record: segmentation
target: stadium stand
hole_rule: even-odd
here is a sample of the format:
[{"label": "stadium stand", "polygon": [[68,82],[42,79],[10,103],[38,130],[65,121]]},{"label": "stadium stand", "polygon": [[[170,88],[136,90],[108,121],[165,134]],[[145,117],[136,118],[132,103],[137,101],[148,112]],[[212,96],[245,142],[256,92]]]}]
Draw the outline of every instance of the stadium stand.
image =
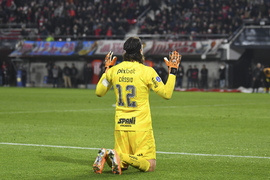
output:
[{"label": "stadium stand", "polygon": [[[242,78],[236,78],[241,74],[245,74],[246,69],[251,69],[253,64],[257,61],[262,61],[265,57],[258,58],[258,55],[266,54],[257,50],[253,52],[246,52],[242,49],[249,48],[257,49],[268,46],[269,38],[269,34],[270,0],[0,0],[0,51],[3,56],[0,60],[0,65],[5,61],[9,64],[9,68],[14,67],[14,83],[16,79],[17,64],[38,60],[46,62],[48,57],[38,57],[38,55],[29,57],[10,56],[12,50],[21,48],[24,40],[37,41],[41,41],[32,43],[34,48],[37,43],[41,43],[36,50],[42,51],[43,44],[51,45],[49,41],[62,41],[68,44],[72,41],[79,42],[74,52],[80,51],[87,52],[98,47],[96,42],[111,39],[119,41],[130,35],[137,35],[142,39],[150,42],[148,47],[152,47],[155,40],[156,49],[149,54],[147,58],[154,61],[156,57],[152,56],[155,52],[159,52],[167,48],[165,41],[171,43],[184,53],[189,52],[196,52],[189,56],[185,56],[185,60],[190,59],[182,64],[187,67],[189,63],[201,66],[203,62],[209,60],[208,68],[212,70],[212,77],[211,81],[216,82],[216,71],[218,64],[225,60],[239,60],[239,64],[227,61],[228,71],[228,78],[232,87],[239,87],[242,83]],[[86,57],[79,53],[81,62],[86,61],[91,62],[96,58],[100,58],[100,50],[98,53]],[[55,56],[53,61],[73,60],[71,56],[67,56],[59,57]],[[208,42],[213,41],[210,48],[214,49],[213,53],[206,54],[212,49],[204,49],[206,40]],[[88,46],[84,46],[83,41],[92,41],[93,45],[87,50]],[[215,47],[224,43],[228,43],[219,51]],[[238,49],[242,48],[241,51],[231,51],[231,45]],[[104,49],[118,44],[111,42]],[[27,42],[22,52],[28,51]],[[246,27],[247,24],[256,25],[251,27]],[[216,83],[212,83],[212,87],[216,87]],[[243,63],[248,59],[249,63]],[[182,39],[186,42],[181,44]],[[204,41],[204,45],[199,41]],[[257,57],[252,59],[253,55]]]},{"label": "stadium stand", "polygon": [[168,34],[180,34],[184,35],[188,34],[197,35],[214,34],[231,35],[245,22],[258,23],[262,19],[269,20],[269,9],[270,1],[258,1],[236,0],[230,0],[226,1],[222,0],[196,0],[191,1],[187,0],[164,0],[161,6],[157,9],[152,11],[152,14],[149,13],[143,22],[138,26],[140,27],[139,34],[157,34],[161,35]]},{"label": "stadium stand", "polygon": [[28,28],[38,28],[38,33],[42,39],[46,38],[49,34],[53,34],[55,36],[70,36],[76,38],[76,37],[95,36],[97,37],[102,36],[125,35],[130,29],[131,25],[135,24],[137,18],[147,7],[148,3],[142,3],[139,1],[128,0],[124,1],[95,0],[89,1],[69,0],[71,1],[51,1],[45,0],[41,1],[27,0],[20,1],[12,0],[2,0],[0,10],[0,20],[2,28],[10,28],[10,26],[16,27],[18,28],[24,25]]},{"label": "stadium stand", "polygon": [[256,23],[263,19],[269,20],[269,12],[270,2],[259,0],[254,1],[242,0],[230,0],[226,1],[222,0],[160,0],[156,1],[150,0],[146,1],[142,0],[138,1],[132,0],[93,0],[89,1],[77,0],[18,0],[1,0],[0,15],[1,29],[6,28],[21,28],[23,24],[27,28],[36,28],[39,32],[28,30],[34,35],[40,35],[41,39],[45,39],[50,34],[56,37],[69,36],[73,38],[84,37],[94,37],[99,38],[117,36],[123,36],[136,26],[138,31],[132,31],[141,35],[145,34],[158,35],[176,34],[183,35],[189,34],[193,36],[215,34],[231,36],[245,21]]}]

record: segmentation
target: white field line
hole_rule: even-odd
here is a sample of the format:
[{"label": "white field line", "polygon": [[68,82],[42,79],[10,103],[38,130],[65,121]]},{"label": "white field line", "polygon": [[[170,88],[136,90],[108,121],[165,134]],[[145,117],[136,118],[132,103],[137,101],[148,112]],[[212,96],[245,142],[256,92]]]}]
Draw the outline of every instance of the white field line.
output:
[{"label": "white field line", "polygon": [[[239,158],[246,158],[263,159],[270,159],[270,157],[256,156],[247,156],[235,155],[231,155],[213,154],[207,154],[193,153],[175,152],[166,152],[158,151],[155,153],[161,154],[182,155],[197,156],[201,156],[218,157],[222,157]],[[0,142],[1,145],[7,145],[20,146],[24,146],[41,147],[59,148],[68,149],[75,149],[92,150],[98,150],[101,148],[96,148],[82,147],[64,146],[49,145],[35,144],[30,144],[14,143]]]},{"label": "white field line", "polygon": [[208,154],[192,153],[176,152],[165,152],[157,151],[157,153],[162,154],[171,154],[178,155],[176,154],[183,155],[199,156],[205,156],[220,157],[229,157],[234,158],[232,157],[245,158],[249,158],[264,159],[270,159],[270,157],[256,156],[249,156],[233,155],[229,155],[213,154]]},{"label": "white field line", "polygon": [[81,149],[94,150],[98,150],[101,148],[96,148],[80,147],[65,146],[49,145],[33,144],[28,144],[16,143],[12,143],[0,142],[0,144],[5,145],[21,146],[25,146],[40,147],[47,147],[56,148],[71,149]]},{"label": "white field line", "polygon": [[55,113],[70,112],[86,112],[90,111],[88,112],[96,111],[113,110],[115,109],[109,108],[104,108],[100,109],[87,109],[71,110],[52,110],[36,111],[18,111],[4,112],[0,112],[0,114],[25,114],[40,113]]},{"label": "white field line", "polygon": [[[87,109],[69,110],[53,110],[35,111],[16,111],[4,112],[0,112],[0,114],[25,114],[42,113],[54,113],[71,112],[85,112],[102,111],[115,110],[115,108],[113,107],[111,108],[105,108],[91,109]],[[255,104],[256,103],[248,103],[244,104],[223,104],[205,105],[197,105],[179,106],[151,106],[151,109],[161,109],[178,108],[184,108],[201,107],[212,107],[229,106],[239,106]]]}]

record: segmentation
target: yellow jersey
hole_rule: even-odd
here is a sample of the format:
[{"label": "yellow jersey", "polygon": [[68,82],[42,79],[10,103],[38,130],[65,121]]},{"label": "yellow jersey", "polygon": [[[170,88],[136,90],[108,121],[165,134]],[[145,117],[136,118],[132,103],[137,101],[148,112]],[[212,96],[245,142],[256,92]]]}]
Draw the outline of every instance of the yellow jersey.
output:
[{"label": "yellow jersey", "polygon": [[123,62],[110,68],[107,72],[103,74],[97,85],[96,90],[96,95],[101,97],[105,95],[108,90],[113,86],[117,100],[116,104],[115,121],[115,130],[134,131],[146,131],[152,129],[152,124],[149,101],[149,93],[150,89],[151,89],[160,96],[165,99],[170,99],[172,95],[174,89],[175,83],[175,75],[170,74],[167,81],[166,85],[164,85],[160,77],[152,67],[149,67],[135,61],[136,62],[123,61]]},{"label": "yellow jersey", "polygon": [[270,78],[270,68],[264,68],[264,70],[263,70],[266,77],[266,78]]}]

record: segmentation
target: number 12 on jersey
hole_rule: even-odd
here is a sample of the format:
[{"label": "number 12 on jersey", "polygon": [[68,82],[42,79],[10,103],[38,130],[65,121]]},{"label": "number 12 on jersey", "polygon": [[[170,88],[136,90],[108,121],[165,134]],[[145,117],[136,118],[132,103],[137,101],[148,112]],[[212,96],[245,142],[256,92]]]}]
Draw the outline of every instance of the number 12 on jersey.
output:
[{"label": "number 12 on jersey", "polygon": [[[130,98],[134,98],[135,96],[135,88],[136,90],[135,86],[131,85],[127,85],[125,89],[125,91],[130,91],[130,93],[127,93],[126,96],[127,107],[137,107],[137,105],[135,101],[131,101]],[[122,86],[121,88],[120,84],[116,84],[116,88],[117,88],[119,94],[118,105],[119,106],[125,106],[124,101],[123,103],[122,90]]]}]

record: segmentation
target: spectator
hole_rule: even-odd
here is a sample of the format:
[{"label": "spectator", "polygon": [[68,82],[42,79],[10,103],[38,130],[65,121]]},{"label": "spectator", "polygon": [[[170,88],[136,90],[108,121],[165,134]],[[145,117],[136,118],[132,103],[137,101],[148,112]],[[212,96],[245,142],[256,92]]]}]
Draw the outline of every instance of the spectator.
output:
[{"label": "spectator", "polygon": [[108,37],[112,37],[114,33],[112,29],[112,26],[109,26],[107,30],[106,36]]},{"label": "spectator", "polygon": [[99,24],[95,30],[95,36],[99,37],[101,35],[102,31],[101,26]]},{"label": "spectator", "polygon": [[71,70],[68,66],[66,62],[65,65],[63,69],[63,73],[64,77],[65,88],[69,88],[67,87],[71,88],[72,86],[70,77],[71,75]]},{"label": "spectator", "polygon": [[196,65],[194,65],[194,67],[192,71],[192,77],[191,75],[192,83],[194,88],[199,88],[199,76],[198,78],[199,74],[199,71]]},{"label": "spectator", "polygon": [[3,85],[5,86],[9,86],[9,68],[6,62],[4,60],[1,68],[2,70]]},{"label": "spectator", "polygon": [[68,11],[69,16],[74,17],[76,16],[76,14],[73,8],[70,8]]},{"label": "spectator", "polygon": [[61,4],[57,5],[57,6],[54,11],[54,15],[57,17],[61,17],[63,13],[64,10],[64,6],[62,1]]},{"label": "spectator", "polygon": [[187,89],[190,89],[188,88],[193,87],[192,80],[192,72],[193,70],[191,64],[190,66],[189,64],[188,69],[186,73],[187,79]]},{"label": "spectator", "polygon": [[116,32],[116,35],[121,36],[121,39],[123,36],[123,39],[126,33],[122,26],[118,27],[118,28]]},{"label": "spectator", "polygon": [[93,71],[91,63],[87,63],[86,65],[85,63],[84,70],[84,80],[85,86],[86,88],[88,84],[91,84],[93,75]]},{"label": "spectator", "polygon": [[58,88],[58,79],[59,71],[57,66],[55,64],[52,70],[52,73],[53,77],[52,75],[53,81],[53,87],[54,89],[57,85]]},{"label": "spectator", "polygon": [[28,33],[25,28],[25,26],[22,26],[21,30],[20,34],[21,33],[22,40],[23,38],[24,40],[27,39]]},{"label": "spectator", "polygon": [[253,91],[251,92],[255,93],[253,92],[258,92],[258,88],[261,86],[262,80],[262,74],[263,76],[262,72],[261,65],[260,63],[257,63],[257,65],[255,69],[253,71],[252,75],[253,81],[253,86],[252,84]]},{"label": "spectator", "polygon": [[60,66],[56,67],[58,68],[58,87],[63,87],[63,72]]},{"label": "spectator", "polygon": [[178,71],[176,75],[176,87],[178,87],[182,88],[182,85],[184,73],[184,69],[182,65],[179,65]]},{"label": "spectator", "polygon": [[12,0],[10,5],[8,9],[9,9],[10,12],[14,12],[17,8],[17,7],[14,1]]},{"label": "spectator", "polygon": [[201,88],[207,89],[208,87],[208,70],[205,65],[204,63],[203,66],[201,70]]},{"label": "spectator", "polygon": [[248,88],[252,87],[252,68],[250,67],[249,66],[246,72],[246,87]]},{"label": "spectator", "polygon": [[270,81],[270,66],[269,64],[266,68],[265,67],[263,71],[264,73],[264,81],[266,92],[267,93],[269,93]]},{"label": "spectator", "polygon": [[50,83],[48,84],[52,83],[52,76],[53,78],[52,70],[54,66],[54,63],[50,61],[46,64],[47,72],[47,83]]},{"label": "spectator", "polygon": [[45,40],[48,36],[49,34],[45,26],[42,26],[40,30],[40,33],[41,39]]},{"label": "spectator", "polygon": [[52,34],[50,32],[46,39],[47,42],[54,41],[54,38]]},{"label": "spectator", "polygon": [[27,73],[25,68],[23,67],[22,66],[21,71],[22,75],[21,73],[21,78],[22,86],[25,87],[26,85],[27,77]]},{"label": "spectator", "polygon": [[219,83],[220,81],[219,85],[220,83],[220,88],[225,88],[226,82],[226,69],[225,64],[222,64],[219,69]]},{"label": "spectator", "polygon": [[72,31],[73,33],[73,37],[76,38],[80,35],[79,28],[78,30],[78,25],[75,24],[73,27]]},{"label": "spectator", "polygon": [[74,63],[72,63],[71,72],[71,82],[74,88],[77,87],[77,79],[78,69],[76,68]]}]

